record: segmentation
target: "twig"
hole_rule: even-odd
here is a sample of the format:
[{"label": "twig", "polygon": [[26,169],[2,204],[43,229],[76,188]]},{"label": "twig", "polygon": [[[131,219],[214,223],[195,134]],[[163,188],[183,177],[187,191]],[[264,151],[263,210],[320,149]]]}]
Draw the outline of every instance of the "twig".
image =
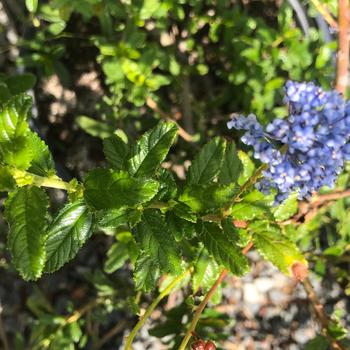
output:
[{"label": "twig", "polygon": [[326,22],[330,25],[330,27],[336,30],[338,29],[338,25],[336,21],[331,14],[327,8],[325,4],[323,4],[318,0],[310,0],[310,1],[315,7],[318,11],[323,17]]},{"label": "twig", "polygon": [[167,296],[179,282],[183,280],[191,271],[191,269],[188,269],[183,273],[172,281],[158,296],[147,309],[143,315],[141,316],[139,320],[135,326],[132,330],[127,338],[126,343],[124,350],[131,350],[132,348],[132,343],[138,331],[144,324],[148,318],[163,298]]},{"label": "twig", "polygon": [[147,106],[154,111],[158,113],[162,118],[166,120],[175,122],[177,124],[178,128],[178,133],[181,138],[188,142],[194,142],[193,136],[191,135],[182,128],[178,123],[168,116],[165,112],[160,109],[158,105],[152,98],[148,98],[146,102]]},{"label": "twig", "polygon": [[4,350],[10,350],[9,344],[4,327],[1,314],[2,314],[3,309],[1,303],[0,304],[0,337],[4,347]]},{"label": "twig", "polygon": [[318,213],[319,209],[323,208],[331,204],[336,200],[348,197],[350,197],[350,189],[345,189],[347,190],[337,191],[330,193],[320,195],[316,195],[309,200],[308,202],[304,201],[299,203],[299,209],[297,214],[292,218],[280,223],[284,225],[291,224],[299,224],[310,220]]},{"label": "twig", "polygon": [[[179,350],[185,350],[188,343],[193,333],[194,332],[198,322],[206,306],[217,289],[225,277],[228,275],[229,271],[225,268],[221,273],[218,278],[208,292],[202,302],[198,306],[191,323],[178,349]],[[253,243],[249,242],[246,246],[246,247],[242,249],[242,254],[247,254],[249,250],[253,247]]]},{"label": "twig", "polygon": [[338,25],[339,29],[338,44],[337,62],[336,83],[336,90],[344,95],[346,91],[348,80],[349,58],[349,37],[348,39],[350,25],[349,0],[338,0]]},{"label": "twig", "polygon": [[309,278],[305,278],[302,282],[305,290],[313,308],[315,314],[322,328],[322,333],[328,340],[332,348],[336,350],[346,350],[346,348],[338,341],[332,338],[329,334],[328,330],[330,323],[327,313],[325,311],[323,306],[319,300],[315,291],[314,290]]},{"label": "twig", "polygon": [[95,344],[92,348],[93,350],[97,350],[99,349],[112,338],[117,334],[127,327],[130,322],[131,321],[126,320],[122,320],[113,327],[98,341]]}]

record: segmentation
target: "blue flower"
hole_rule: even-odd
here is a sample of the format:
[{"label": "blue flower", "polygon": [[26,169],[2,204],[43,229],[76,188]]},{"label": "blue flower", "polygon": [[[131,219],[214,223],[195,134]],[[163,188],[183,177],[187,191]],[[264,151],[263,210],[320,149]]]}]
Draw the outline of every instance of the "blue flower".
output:
[{"label": "blue flower", "polygon": [[283,201],[292,192],[298,191],[300,199],[309,197],[323,186],[332,187],[343,168],[344,160],[350,160],[350,103],[345,101],[337,91],[326,91],[312,83],[288,81],[285,86],[285,96],[284,100],[289,106],[289,116],[284,119],[276,119],[266,126],[266,131],[251,113],[248,117],[234,116],[227,124],[228,128],[233,128],[246,131],[240,140],[254,148],[254,157],[264,163],[268,164],[267,170],[263,172],[264,178],[257,185],[258,189],[265,193],[269,193],[273,189],[277,190],[276,202]]}]

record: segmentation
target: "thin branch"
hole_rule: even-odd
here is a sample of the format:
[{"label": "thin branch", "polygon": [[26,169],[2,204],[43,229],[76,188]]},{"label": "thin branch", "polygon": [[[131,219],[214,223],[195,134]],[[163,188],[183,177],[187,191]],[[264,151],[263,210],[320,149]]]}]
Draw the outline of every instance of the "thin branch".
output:
[{"label": "thin branch", "polygon": [[338,44],[337,62],[336,83],[336,90],[344,95],[348,84],[349,55],[349,39],[350,15],[349,0],[338,0],[338,25],[339,29]]},{"label": "thin branch", "polygon": [[132,330],[127,338],[124,350],[131,350],[132,348],[132,343],[136,335],[139,330],[144,324],[148,318],[163,298],[167,296],[173,290],[175,286],[185,278],[187,277],[187,276],[191,271],[191,269],[188,269],[182,274],[173,280],[158,296],[147,309],[143,315],[141,316],[139,320],[135,326]]},{"label": "thin branch", "polygon": [[122,320],[113,327],[98,341],[96,343],[92,348],[93,350],[97,350],[101,348],[105,344],[112,338],[117,334],[124,330],[128,325],[131,322],[127,320]]},{"label": "thin branch", "polygon": [[325,4],[323,4],[318,0],[310,0],[310,1],[315,7],[318,11],[323,17],[326,22],[330,25],[330,27],[336,30],[338,29],[338,25],[336,21],[333,17],[332,15]]},{"label": "thin branch", "polygon": [[[194,332],[198,322],[206,306],[217,289],[225,277],[228,275],[229,271],[225,268],[221,273],[218,278],[208,292],[203,300],[197,308],[191,323],[178,349],[179,350],[185,350],[188,343],[191,337]],[[246,255],[251,248],[253,247],[253,243],[249,242],[246,246],[246,247],[242,249],[242,253]]]},{"label": "thin branch", "polygon": [[191,135],[187,132],[175,121],[170,117],[163,111],[159,108],[158,104],[152,98],[148,98],[146,102],[147,106],[154,111],[158,113],[162,118],[166,120],[175,122],[177,124],[178,128],[178,133],[181,138],[188,142],[194,142],[193,136]]},{"label": "thin branch", "polygon": [[318,298],[316,293],[309,279],[310,278],[305,278],[302,282],[305,290],[310,301],[313,309],[318,321],[320,324],[322,329],[322,333],[328,340],[332,348],[336,350],[346,350],[346,348],[338,341],[332,338],[329,334],[328,329],[331,321],[330,321],[326,312],[325,311],[323,306]]}]

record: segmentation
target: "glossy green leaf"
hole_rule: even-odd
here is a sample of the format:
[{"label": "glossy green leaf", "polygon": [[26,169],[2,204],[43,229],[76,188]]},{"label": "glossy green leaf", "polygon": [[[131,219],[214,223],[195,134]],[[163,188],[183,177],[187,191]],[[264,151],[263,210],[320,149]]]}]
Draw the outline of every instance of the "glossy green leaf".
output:
[{"label": "glossy green leaf", "polygon": [[106,210],[100,213],[100,218],[97,224],[101,227],[108,228],[108,227],[112,228],[116,228],[122,225],[123,225],[127,224],[128,220],[128,216],[126,208],[121,208],[117,209],[114,209]]},{"label": "glossy green leaf", "polygon": [[45,267],[45,271],[50,273],[55,271],[74,258],[79,250],[91,235],[93,228],[93,215],[83,201],[81,200],[72,203],[66,204],[54,219],[48,229],[48,235],[46,243],[46,251],[47,259]]},{"label": "glossy green leaf", "polygon": [[28,157],[31,159],[30,164],[28,171],[34,174],[41,176],[47,176],[55,172],[55,167],[51,153],[49,150],[47,145],[42,141],[38,135],[31,131],[27,136],[29,143]]},{"label": "glossy green leaf", "polygon": [[168,153],[171,146],[174,142],[177,134],[177,127],[175,123],[171,122],[160,122],[159,124],[149,131],[142,135],[135,145],[132,147],[128,162],[129,171],[131,174],[139,177],[152,176],[165,158]]},{"label": "glossy green leaf", "polygon": [[111,135],[113,136],[103,139],[103,147],[104,153],[108,162],[109,162],[110,166],[118,170],[122,170],[124,168],[125,164],[129,151],[129,147],[120,137],[116,135]]},{"label": "glossy green leaf", "polygon": [[274,216],[277,221],[282,221],[287,219],[294,215],[297,212],[298,208],[298,195],[299,194],[295,193],[289,196],[283,203],[276,207],[274,211]]},{"label": "glossy green leaf", "polygon": [[201,288],[204,295],[209,289],[210,289],[217,279],[220,273],[220,268],[216,261],[209,257],[207,250],[203,250],[197,260],[195,264],[195,268],[192,277],[192,285],[193,293],[195,293]]},{"label": "glossy green leaf", "polygon": [[14,190],[16,187],[16,182],[8,168],[7,168],[4,166],[0,166],[0,192],[6,191],[6,192]]},{"label": "glossy green leaf", "polygon": [[257,221],[249,225],[249,229],[253,234],[252,238],[253,238],[254,245],[259,252],[264,258],[272,263],[282,271],[287,274],[292,274],[291,268],[296,262],[307,267],[307,262],[294,243],[283,236],[278,227],[266,221]]},{"label": "glossy green leaf", "polygon": [[148,292],[155,289],[158,279],[160,276],[160,272],[158,262],[148,255],[147,253],[143,252],[138,258],[135,265],[134,274],[135,288],[144,292]]},{"label": "glossy green leaf", "polygon": [[218,184],[212,184],[214,185],[204,186],[199,185],[185,188],[184,192],[179,196],[179,201],[185,204],[191,208],[193,212],[197,213],[200,212],[204,212],[209,210],[222,208],[226,204],[230,202],[233,198],[236,192],[235,185],[233,184],[226,186],[222,186]]},{"label": "glossy green leaf", "polygon": [[8,239],[8,247],[13,258],[13,262],[15,266],[25,280],[34,280],[40,277],[44,267],[46,255],[45,249],[47,218],[48,199],[44,190],[37,187],[22,187],[15,192],[11,193],[5,204],[5,217],[9,224],[10,228]]},{"label": "glossy green leaf", "polygon": [[218,137],[215,137],[207,144],[203,147],[199,153],[195,158],[192,163],[188,171],[187,183],[191,185],[205,184],[212,180],[219,172],[222,163],[226,145],[225,140]]},{"label": "glossy green leaf", "polygon": [[159,183],[149,179],[145,180],[132,177],[125,172],[119,172],[106,169],[95,169],[89,173],[85,180],[85,188],[84,195],[88,204],[97,209],[117,209],[126,206],[131,207],[148,201],[154,197],[158,190]]},{"label": "glossy green leaf", "polygon": [[119,242],[115,242],[108,251],[107,254],[107,258],[106,262],[104,266],[104,271],[107,273],[112,273],[122,267],[129,256],[128,252],[128,248],[126,244]]},{"label": "glossy green leaf", "polygon": [[246,257],[242,253],[240,248],[236,244],[235,240],[217,225],[213,223],[203,222],[201,227],[201,231],[200,238],[206,248],[210,254],[215,259],[217,263],[225,267],[229,270],[235,275],[240,276],[247,272],[249,268],[248,262]]},{"label": "glossy green leaf", "polygon": [[226,148],[224,158],[220,171],[218,180],[220,184],[227,185],[232,183],[236,183],[242,170],[242,164],[238,156],[235,143],[233,142],[228,142]]},{"label": "glossy green leaf", "polygon": [[255,168],[253,161],[250,158],[246,153],[240,150],[239,152],[238,150],[238,156],[241,162],[242,166],[242,170],[240,173],[238,180],[238,185],[242,185],[253,175]]},{"label": "glossy green leaf", "polygon": [[27,117],[29,110],[31,106],[31,98],[28,96],[23,94],[17,96],[13,98],[5,104],[2,108],[0,112],[0,144],[5,143],[11,142],[16,139],[26,134],[29,130],[27,122]]},{"label": "glossy green leaf", "polygon": [[173,273],[177,273],[181,271],[181,255],[179,252],[178,247],[167,225],[159,211],[154,209],[149,209],[144,212],[141,222],[136,226],[134,230],[136,237],[136,239],[141,248],[145,253],[159,264],[160,270],[163,273],[169,272]]}]

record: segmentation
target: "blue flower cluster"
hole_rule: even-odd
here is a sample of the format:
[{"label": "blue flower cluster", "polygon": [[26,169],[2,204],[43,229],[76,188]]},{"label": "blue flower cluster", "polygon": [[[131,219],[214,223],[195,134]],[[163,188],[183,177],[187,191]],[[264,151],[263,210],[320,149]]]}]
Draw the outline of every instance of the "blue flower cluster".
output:
[{"label": "blue flower cluster", "polygon": [[345,101],[337,91],[324,91],[313,83],[301,83],[288,81],[285,86],[285,100],[289,108],[289,116],[285,119],[275,119],[264,129],[252,114],[247,117],[239,116],[234,117],[227,123],[228,127],[246,131],[242,138],[243,143],[254,147],[254,157],[264,163],[268,164],[267,170],[263,172],[264,178],[257,185],[259,189],[265,193],[270,193],[272,188],[277,189],[276,202],[281,202],[292,192],[299,192],[299,199],[307,198],[324,186],[333,187],[338,174],[342,171],[344,160],[350,160],[350,103]]}]

